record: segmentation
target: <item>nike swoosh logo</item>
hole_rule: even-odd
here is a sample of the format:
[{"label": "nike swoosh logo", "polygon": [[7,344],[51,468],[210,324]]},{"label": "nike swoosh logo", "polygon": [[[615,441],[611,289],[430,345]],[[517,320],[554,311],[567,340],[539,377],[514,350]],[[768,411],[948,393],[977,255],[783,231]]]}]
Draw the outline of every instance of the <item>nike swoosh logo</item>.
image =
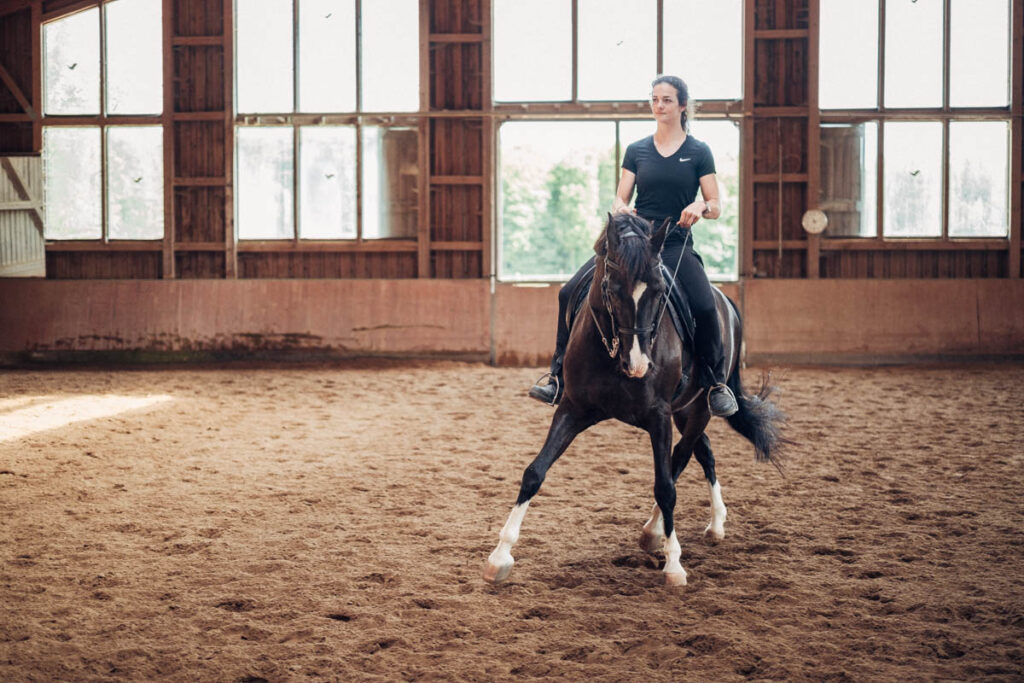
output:
[{"label": "nike swoosh logo", "polygon": [[680,158],[679,161],[682,162],[687,162],[691,160],[691,158]]}]

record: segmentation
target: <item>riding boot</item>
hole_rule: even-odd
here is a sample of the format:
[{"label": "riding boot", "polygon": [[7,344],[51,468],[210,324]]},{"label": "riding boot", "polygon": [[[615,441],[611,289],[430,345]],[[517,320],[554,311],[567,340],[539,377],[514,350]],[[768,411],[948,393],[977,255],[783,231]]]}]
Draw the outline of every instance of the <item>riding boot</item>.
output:
[{"label": "riding boot", "polygon": [[530,388],[529,393],[530,397],[552,406],[558,405],[564,392],[564,384],[562,378],[562,365],[564,354],[564,344],[557,346],[552,360],[550,371],[541,377],[534,386]]},{"label": "riding boot", "polygon": [[728,417],[738,412],[738,405],[735,396],[726,383],[727,380],[724,367],[724,354],[717,312],[713,311],[708,314],[695,316],[695,350],[697,358],[698,374],[701,384],[706,390],[709,409],[712,415],[719,417]]}]

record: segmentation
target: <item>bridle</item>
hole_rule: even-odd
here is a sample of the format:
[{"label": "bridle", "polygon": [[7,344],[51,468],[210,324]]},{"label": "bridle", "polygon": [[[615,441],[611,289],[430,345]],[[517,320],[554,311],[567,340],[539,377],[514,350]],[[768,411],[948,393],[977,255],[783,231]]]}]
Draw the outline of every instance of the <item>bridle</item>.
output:
[{"label": "bridle", "polygon": [[[659,306],[659,311],[652,324],[644,327],[619,327],[616,320],[609,293],[609,270],[617,270],[621,272],[623,268],[608,256],[609,251],[607,237],[605,241],[604,268],[604,274],[601,284],[601,296],[610,320],[610,334],[611,342],[605,335],[592,305],[587,307],[596,326],[604,346],[610,358],[615,358],[620,348],[619,333],[624,333],[636,335],[651,334],[651,347],[652,353],[657,337],[657,331],[668,304],[671,288],[675,286],[675,277],[677,273],[687,246],[686,242],[692,237],[688,231],[670,282],[666,287]],[[626,233],[618,237],[621,239],[640,236],[631,229]],[[660,256],[658,262],[658,272],[662,272]],[[677,226],[673,225],[672,230]]]}]

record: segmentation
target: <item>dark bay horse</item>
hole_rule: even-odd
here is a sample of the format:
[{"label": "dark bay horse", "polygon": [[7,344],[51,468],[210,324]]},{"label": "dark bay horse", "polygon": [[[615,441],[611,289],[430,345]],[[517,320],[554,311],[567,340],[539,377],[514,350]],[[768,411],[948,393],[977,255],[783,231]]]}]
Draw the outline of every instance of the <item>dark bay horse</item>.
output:
[{"label": "dark bay horse", "polygon": [[[511,548],[516,543],[529,503],[539,490],[547,472],[579,433],[610,417],[648,431],[653,448],[655,476],[653,513],[642,529],[640,544],[646,552],[665,552],[664,579],[668,585],[686,585],[686,573],[680,563],[681,549],[674,530],[675,482],[693,454],[701,465],[710,488],[711,520],[704,532],[715,539],[723,539],[726,510],[715,474],[715,462],[705,430],[711,415],[693,367],[693,356],[669,320],[662,320],[668,284],[662,274],[660,253],[672,221],[655,230],[650,223],[632,214],[610,215],[604,232],[595,245],[597,256],[592,288],[570,336],[564,363],[565,389],[542,449],[523,474],[519,496],[482,573],[487,582],[498,583],[507,578],[514,564]],[[727,422],[754,445],[757,460],[778,464],[782,446],[786,443],[780,432],[786,418],[768,398],[771,391],[765,380],[755,396],[743,392],[739,370],[742,330],[740,316],[731,301],[715,288],[729,383],[740,408]],[[682,436],[672,449],[673,421]],[[681,393],[676,390],[685,376],[689,377]]]}]

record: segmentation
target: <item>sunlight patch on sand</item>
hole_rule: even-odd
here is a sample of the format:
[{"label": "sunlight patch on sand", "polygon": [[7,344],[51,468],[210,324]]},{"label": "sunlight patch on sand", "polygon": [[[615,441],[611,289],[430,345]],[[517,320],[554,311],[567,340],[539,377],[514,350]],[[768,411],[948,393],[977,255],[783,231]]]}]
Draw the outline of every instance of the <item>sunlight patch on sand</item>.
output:
[{"label": "sunlight patch on sand", "polygon": [[99,395],[86,395],[39,403],[8,412],[0,412],[0,442],[16,439],[41,431],[62,427],[72,423],[108,417],[132,410],[136,410],[167,401],[172,400],[172,396],[162,395],[137,396]]}]

